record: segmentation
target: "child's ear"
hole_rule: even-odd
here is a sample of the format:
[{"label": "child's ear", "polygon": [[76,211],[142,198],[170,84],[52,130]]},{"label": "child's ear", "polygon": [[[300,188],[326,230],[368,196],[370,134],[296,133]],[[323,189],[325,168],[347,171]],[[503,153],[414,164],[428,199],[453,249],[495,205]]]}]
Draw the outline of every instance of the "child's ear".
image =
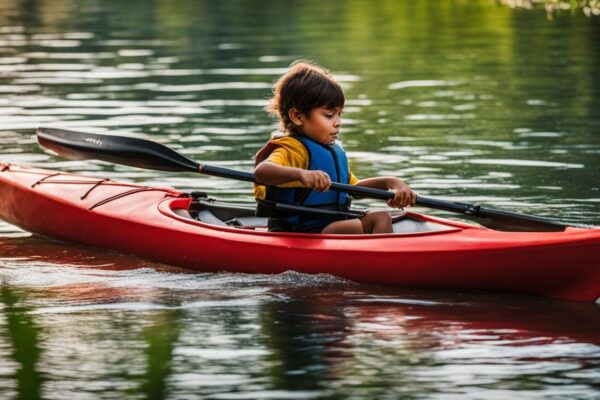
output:
[{"label": "child's ear", "polygon": [[293,124],[300,127],[303,123],[303,115],[300,111],[295,108],[291,108],[288,112],[288,115]]}]

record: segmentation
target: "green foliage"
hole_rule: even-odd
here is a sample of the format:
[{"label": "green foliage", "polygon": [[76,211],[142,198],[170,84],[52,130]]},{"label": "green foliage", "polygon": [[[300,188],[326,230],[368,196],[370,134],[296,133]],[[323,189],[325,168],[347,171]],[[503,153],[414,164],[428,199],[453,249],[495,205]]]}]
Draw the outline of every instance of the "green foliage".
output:
[{"label": "green foliage", "polygon": [[522,8],[531,9],[535,7],[544,7],[549,18],[551,18],[556,14],[565,11],[569,11],[573,14],[581,10],[587,17],[600,16],[600,0],[519,0],[497,0],[500,4],[508,6],[512,8]]}]

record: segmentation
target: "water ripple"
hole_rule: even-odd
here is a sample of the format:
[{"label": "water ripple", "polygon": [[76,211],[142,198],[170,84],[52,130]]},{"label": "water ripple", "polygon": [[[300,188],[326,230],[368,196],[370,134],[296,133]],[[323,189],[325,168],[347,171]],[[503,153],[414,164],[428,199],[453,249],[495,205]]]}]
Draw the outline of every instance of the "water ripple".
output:
[{"label": "water ripple", "polygon": [[[256,4],[240,2],[137,2],[134,13],[126,2],[0,1],[0,160],[151,185],[203,190],[219,197],[253,205],[251,184],[181,173],[164,173],[93,161],[69,161],[38,148],[34,133],[38,125],[149,138],[216,165],[252,171],[254,155],[278,124],[264,112],[275,79],[298,57],[312,58],[330,69],[345,90],[346,102],[340,138],[360,179],[381,174],[399,176],[421,193],[590,224],[600,222],[600,186],[593,177],[599,166],[597,91],[592,77],[597,76],[594,21],[561,14],[549,23],[543,11],[515,13],[486,3],[456,2],[449,8],[436,1],[361,5],[357,3],[275,2],[258,14]],[[600,355],[598,306],[519,296],[420,291],[359,285],[327,275],[306,275],[289,272],[277,275],[199,274],[126,255],[49,240],[0,221],[0,397],[27,398],[20,391],[36,387],[35,381],[21,382],[20,377],[41,375],[40,393],[58,398],[377,398],[595,398]],[[357,206],[384,207],[380,201],[361,199]],[[456,218],[448,213],[423,209],[425,213]],[[19,359],[23,353],[36,362]]]}]

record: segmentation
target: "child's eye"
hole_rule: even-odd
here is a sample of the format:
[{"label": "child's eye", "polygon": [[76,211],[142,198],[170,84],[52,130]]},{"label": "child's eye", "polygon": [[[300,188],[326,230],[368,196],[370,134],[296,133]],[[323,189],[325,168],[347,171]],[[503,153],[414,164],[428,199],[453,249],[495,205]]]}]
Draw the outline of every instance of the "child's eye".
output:
[{"label": "child's eye", "polygon": [[341,117],[342,112],[341,111],[337,112],[337,110],[330,110],[332,111],[328,111],[324,112],[324,115],[329,119],[333,118],[337,115]]}]

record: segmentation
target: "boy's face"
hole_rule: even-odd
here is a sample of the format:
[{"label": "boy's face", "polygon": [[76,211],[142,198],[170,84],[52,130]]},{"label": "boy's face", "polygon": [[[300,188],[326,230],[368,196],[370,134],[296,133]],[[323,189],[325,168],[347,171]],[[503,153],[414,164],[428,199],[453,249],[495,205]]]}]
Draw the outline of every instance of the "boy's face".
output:
[{"label": "boy's face", "polygon": [[322,144],[328,145],[334,143],[338,136],[341,123],[341,118],[342,108],[339,107],[331,109],[323,107],[312,109],[310,115],[302,114],[299,119],[301,123],[299,127],[306,136]]}]

